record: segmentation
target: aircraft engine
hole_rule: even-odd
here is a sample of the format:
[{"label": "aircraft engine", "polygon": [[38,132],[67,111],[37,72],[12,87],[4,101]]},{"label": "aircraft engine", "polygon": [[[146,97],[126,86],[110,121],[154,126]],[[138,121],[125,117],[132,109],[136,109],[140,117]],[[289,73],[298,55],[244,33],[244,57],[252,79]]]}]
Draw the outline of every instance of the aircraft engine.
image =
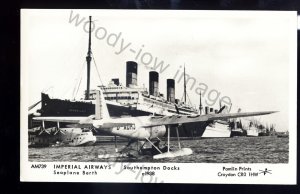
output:
[{"label": "aircraft engine", "polygon": [[150,134],[150,139],[156,138],[159,137],[163,137],[165,135],[166,131],[166,130],[165,126],[157,126],[153,127],[147,128]]}]

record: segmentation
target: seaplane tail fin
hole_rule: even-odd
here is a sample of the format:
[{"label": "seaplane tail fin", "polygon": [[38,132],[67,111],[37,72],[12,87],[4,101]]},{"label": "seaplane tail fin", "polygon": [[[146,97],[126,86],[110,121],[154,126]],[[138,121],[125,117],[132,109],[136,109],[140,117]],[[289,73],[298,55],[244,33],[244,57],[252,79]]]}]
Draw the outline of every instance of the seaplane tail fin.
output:
[{"label": "seaplane tail fin", "polygon": [[95,119],[98,120],[106,118],[109,118],[110,117],[107,106],[106,101],[103,94],[102,90],[100,90],[96,92],[96,97],[95,114]]}]

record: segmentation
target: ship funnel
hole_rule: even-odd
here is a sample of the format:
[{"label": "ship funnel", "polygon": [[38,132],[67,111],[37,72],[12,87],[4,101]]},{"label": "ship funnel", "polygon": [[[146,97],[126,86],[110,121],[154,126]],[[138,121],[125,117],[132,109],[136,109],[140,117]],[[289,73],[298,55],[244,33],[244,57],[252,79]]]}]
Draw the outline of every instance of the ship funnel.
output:
[{"label": "ship funnel", "polygon": [[157,96],[159,96],[159,76],[158,72],[154,71],[150,71],[149,74],[149,91],[150,95]]},{"label": "ship funnel", "polygon": [[115,85],[119,86],[120,84],[119,79],[117,78],[113,79],[112,80],[112,81]]},{"label": "ship funnel", "polygon": [[205,114],[209,114],[209,107],[207,105],[205,108]]},{"label": "ship funnel", "polygon": [[167,79],[167,101],[174,103],[175,103],[175,80],[173,79]]},{"label": "ship funnel", "polygon": [[126,87],[138,86],[137,85],[137,63],[133,61],[127,61],[126,64]]},{"label": "ship funnel", "polygon": [[213,114],[214,113],[214,109],[212,108],[210,108],[210,113]]}]

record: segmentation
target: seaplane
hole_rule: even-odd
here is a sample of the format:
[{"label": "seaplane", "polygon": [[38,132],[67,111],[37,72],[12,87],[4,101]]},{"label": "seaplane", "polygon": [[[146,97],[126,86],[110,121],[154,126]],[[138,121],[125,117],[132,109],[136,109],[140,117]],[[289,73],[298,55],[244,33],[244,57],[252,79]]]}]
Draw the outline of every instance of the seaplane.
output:
[{"label": "seaplane", "polygon": [[[157,151],[155,155],[153,155],[153,159],[171,158],[190,155],[194,152],[189,148],[182,148],[178,131],[180,126],[185,123],[195,123],[202,122],[209,123],[215,120],[220,120],[232,118],[245,117],[271,114],[278,111],[273,111],[237,113],[225,113],[200,115],[182,115],[160,116],[148,115],[150,116],[122,117],[114,118],[110,117],[102,91],[98,90],[96,94],[95,114],[87,117],[35,117],[34,120],[70,123],[72,127],[87,128],[93,128],[105,132],[114,136],[121,136],[129,139],[128,147],[133,142],[149,142],[152,146]],[[178,145],[178,149],[170,149],[170,130],[176,130]],[[167,144],[166,149],[160,149],[157,142],[161,142],[160,138],[165,136],[167,134]],[[120,152],[119,157],[124,156],[124,153]],[[140,150],[142,150],[145,143],[141,145]],[[115,151],[118,153],[117,146]],[[106,156],[97,156],[100,158]]]}]

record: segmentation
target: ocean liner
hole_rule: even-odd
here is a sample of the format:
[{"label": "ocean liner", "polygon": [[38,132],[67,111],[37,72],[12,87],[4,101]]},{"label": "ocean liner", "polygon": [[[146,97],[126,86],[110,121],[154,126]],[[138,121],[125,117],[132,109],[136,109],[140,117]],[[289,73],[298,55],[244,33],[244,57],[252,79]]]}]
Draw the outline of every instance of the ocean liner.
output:
[{"label": "ocean liner", "polygon": [[[109,114],[113,117],[135,116],[154,115],[171,115],[175,114],[188,115],[193,115],[198,114],[198,110],[190,105],[188,105],[186,101],[187,97],[186,89],[185,68],[184,71],[184,100],[182,103],[179,99],[175,99],[175,79],[167,79],[167,98],[165,99],[162,93],[159,92],[159,73],[155,71],[149,71],[149,91],[144,87],[140,87],[137,85],[138,71],[138,64],[133,61],[126,61],[126,86],[123,86],[119,81],[119,79],[112,79],[110,83],[106,86],[103,85],[99,86],[102,90],[108,107]],[[95,114],[95,90],[90,90],[90,74],[92,57],[91,44],[91,33],[89,33],[88,51],[86,59],[87,63],[87,85],[84,99],[75,101],[58,99],[51,99],[46,93],[41,93],[41,107],[35,115],[44,116],[87,116]],[[182,126],[185,130],[180,130],[180,136],[188,137],[201,136],[206,128],[203,124],[187,124]],[[32,120],[33,114],[29,115],[29,128],[31,128],[41,125]],[[54,127],[49,123],[44,123],[49,127]],[[37,103],[30,108],[32,108],[38,104]],[[176,136],[175,132],[171,136]]]},{"label": "ocean liner", "polygon": [[[119,81],[119,79],[114,79],[106,86],[98,86],[102,89],[108,108],[109,114],[113,117],[138,116],[155,115],[171,115],[175,114],[188,115],[193,115],[198,114],[198,110],[175,98],[175,80],[171,79],[167,79],[167,99],[164,98],[162,94],[158,92],[159,78],[159,74],[154,71],[149,72],[149,92],[144,88],[137,86],[137,62],[129,61],[125,64],[127,65],[126,78],[126,86],[123,86]],[[51,99],[47,94],[41,93],[41,108],[37,112],[42,116],[87,116],[95,114],[95,98],[96,90],[89,90],[88,95],[83,99],[79,101],[56,99]],[[181,135],[186,137],[201,136],[205,128],[199,124],[185,124],[187,125],[182,127],[190,130],[181,130]]]}]

